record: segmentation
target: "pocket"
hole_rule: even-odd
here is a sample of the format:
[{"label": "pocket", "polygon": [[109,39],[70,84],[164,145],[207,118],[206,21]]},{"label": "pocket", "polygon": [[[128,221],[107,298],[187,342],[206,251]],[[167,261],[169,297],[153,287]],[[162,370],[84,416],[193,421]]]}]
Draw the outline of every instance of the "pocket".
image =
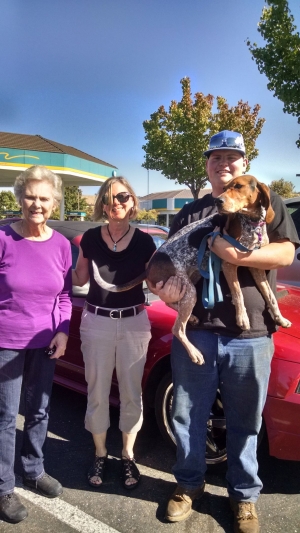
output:
[{"label": "pocket", "polygon": [[80,333],[86,333],[91,330],[90,317],[92,316],[85,308],[82,313],[81,321],[79,331],[80,329]]},{"label": "pocket", "polygon": [[145,310],[137,316],[137,318],[141,317],[140,318],[138,325],[138,329],[140,329],[145,333],[151,333],[151,325],[146,310]]},{"label": "pocket", "polygon": [[88,314],[87,310],[84,309],[82,313],[80,326],[80,330],[81,328],[84,324],[86,322],[87,316],[87,312]]}]

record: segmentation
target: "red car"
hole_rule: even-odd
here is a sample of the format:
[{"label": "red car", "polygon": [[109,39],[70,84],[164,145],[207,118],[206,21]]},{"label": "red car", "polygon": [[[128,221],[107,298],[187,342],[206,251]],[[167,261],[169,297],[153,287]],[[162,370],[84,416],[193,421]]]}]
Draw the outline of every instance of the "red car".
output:
[{"label": "red car", "polygon": [[[278,269],[277,274],[277,279],[282,283],[286,283],[294,285],[300,287],[300,249],[296,250],[294,259],[293,263],[289,266]],[[300,196],[289,199],[285,199],[284,202],[292,218],[296,228],[299,239],[300,237]]]},{"label": "red car", "polygon": [[[267,432],[270,454],[280,459],[300,460],[300,288],[284,285],[278,285],[278,295],[279,305],[283,315],[293,323],[290,329],[281,329],[274,335],[275,349],[266,405],[263,413],[264,421],[263,427]],[[170,352],[172,337],[171,329],[174,322],[176,313],[158,299],[146,306],[152,327],[152,338],[149,345],[148,355],[143,378],[143,393],[145,410],[154,408],[161,433],[168,442],[175,445],[170,415],[173,390],[170,363]],[[65,356],[56,362],[55,382],[76,391],[86,394],[86,384],[84,376],[84,366],[80,346],[79,328],[83,306],[88,287],[74,288],[73,309],[69,340]],[[226,460],[226,423],[223,411],[221,397],[217,395],[207,426],[207,443],[206,458],[208,464],[215,464]],[[49,225],[66,236],[71,242],[73,261],[73,267],[76,264],[82,232],[98,224],[86,222],[70,222],[48,221]],[[163,243],[158,240],[166,238],[165,234],[156,231],[155,227],[145,225],[139,227],[152,235],[158,246]],[[115,377],[112,384],[110,399],[112,405],[117,406],[119,402],[117,381]]]}]

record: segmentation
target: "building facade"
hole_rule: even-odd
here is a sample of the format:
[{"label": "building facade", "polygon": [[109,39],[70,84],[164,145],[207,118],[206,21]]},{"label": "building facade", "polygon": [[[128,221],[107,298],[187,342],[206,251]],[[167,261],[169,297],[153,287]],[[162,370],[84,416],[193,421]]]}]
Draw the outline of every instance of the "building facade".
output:
[{"label": "building facade", "polygon": [[[139,198],[140,206],[141,209],[150,210],[154,210],[158,212],[157,224],[164,226],[170,227],[174,217],[179,210],[186,204],[195,201],[190,190],[191,189],[180,189],[178,190],[174,190],[157,193],[153,193]],[[211,193],[211,189],[205,188],[200,191],[199,198],[200,198],[209,193]]]}]

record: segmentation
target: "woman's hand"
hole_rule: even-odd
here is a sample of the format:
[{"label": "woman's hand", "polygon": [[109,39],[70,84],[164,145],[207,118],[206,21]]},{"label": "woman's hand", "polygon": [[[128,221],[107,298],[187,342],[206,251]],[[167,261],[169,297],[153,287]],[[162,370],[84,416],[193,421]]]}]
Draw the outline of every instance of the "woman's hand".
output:
[{"label": "woman's hand", "polygon": [[55,345],[56,349],[54,353],[50,358],[51,359],[57,359],[64,355],[65,353],[68,337],[65,333],[61,332],[58,332],[53,338],[49,346],[49,348],[53,348]]},{"label": "woman's hand", "polygon": [[155,289],[154,294],[158,295],[160,299],[166,303],[175,303],[182,299],[185,293],[186,289],[186,285],[182,283],[182,279],[176,276],[171,276],[164,285],[163,281],[157,282]]}]

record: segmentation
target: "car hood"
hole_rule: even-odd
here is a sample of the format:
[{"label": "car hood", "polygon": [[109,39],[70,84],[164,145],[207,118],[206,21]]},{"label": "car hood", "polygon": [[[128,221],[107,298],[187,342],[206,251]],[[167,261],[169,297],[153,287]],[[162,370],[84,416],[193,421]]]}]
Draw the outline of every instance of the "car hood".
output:
[{"label": "car hood", "polygon": [[282,315],[293,323],[290,328],[284,328],[280,327],[279,330],[282,333],[295,338],[300,339],[300,287],[297,287],[285,284],[277,284],[277,294],[278,302]]},{"label": "car hood", "polygon": [[[277,298],[280,309],[283,316],[292,322],[292,326],[289,328],[284,328],[280,327],[279,331],[293,337],[300,339],[300,288],[285,284],[277,284]],[[149,318],[151,322],[158,326],[165,327],[172,326],[176,316],[176,312],[164,304],[162,301],[159,300],[151,303],[151,306],[147,307]]]},{"label": "car hood", "polygon": [[[280,309],[284,317],[291,321],[292,324],[290,328],[284,328],[280,327],[274,336],[275,348],[275,353],[274,357],[278,359],[282,359],[299,363],[300,361],[300,288],[284,284],[277,284],[277,296]],[[165,305],[162,301],[158,300],[151,303],[150,307],[146,307],[152,327],[152,331],[154,338],[166,335],[166,340],[170,341],[171,329],[174,323],[176,316],[176,312]]]},{"label": "car hood", "polygon": [[170,331],[174,323],[177,313],[177,312],[169,307],[163,302],[160,299],[155,301],[151,302],[150,306],[146,307],[151,325],[159,329]]}]

